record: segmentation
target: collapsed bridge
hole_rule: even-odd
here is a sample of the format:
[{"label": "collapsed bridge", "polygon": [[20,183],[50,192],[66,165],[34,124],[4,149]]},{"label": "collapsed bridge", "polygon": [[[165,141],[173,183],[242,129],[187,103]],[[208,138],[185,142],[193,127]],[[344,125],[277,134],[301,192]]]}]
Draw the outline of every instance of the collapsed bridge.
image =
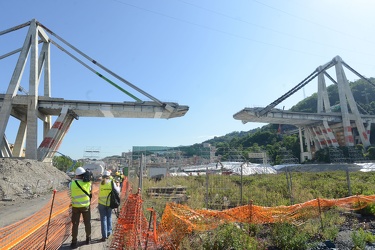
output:
[{"label": "collapsed bridge", "polygon": [[[29,28],[22,47],[0,56],[0,60],[4,59],[15,54],[19,54],[17,62],[6,93],[0,95],[0,157],[22,157],[24,153],[25,158],[49,162],[57,151],[73,121],[83,117],[130,118],[143,118],[166,119],[181,117],[187,113],[190,107],[172,102],[163,102],[137,87],[125,79],[105,67],[85,54],[43,25],[34,19],[28,22],[0,32],[1,36],[28,26]],[[86,68],[136,101],[132,102],[107,102],[76,100],[66,100],[62,98],[55,98],[51,96],[51,70],[50,49],[51,43],[67,54]],[[148,99],[142,100],[115,83],[78,58],[73,52],[79,55],[110,75]],[[5,132],[8,125],[10,116],[16,118],[20,123],[14,144],[10,144],[5,136]],[[21,79],[24,74],[26,63],[30,63],[29,80],[29,87],[21,86]],[[38,147],[38,118],[43,122],[43,140]],[[39,86],[43,76],[43,93],[39,93]],[[57,43],[55,38],[63,43],[68,49]],[[58,117],[52,124],[52,116]]]},{"label": "collapsed bridge", "polygon": [[[371,85],[375,86],[372,82],[353,69],[338,56],[329,61],[329,62],[319,67],[301,82],[289,91],[273,102],[265,107],[245,108],[233,115],[234,119],[240,120],[244,123],[251,122],[255,122],[277,124],[290,124],[296,126],[299,132],[301,155],[301,162],[312,158],[315,152],[320,149],[329,147],[336,148],[340,146],[352,147],[360,143],[365,147],[370,146],[370,130],[371,126],[375,121],[375,116],[367,114],[360,113],[360,109],[355,100],[344,71],[344,67]],[[279,104],[302,88],[316,77],[318,78],[317,109],[317,113],[294,112],[274,108]],[[331,105],[327,89],[326,78],[337,85],[339,97],[339,105]],[[336,80],[326,71],[335,66]],[[336,106],[340,107],[339,111],[334,111]]]}]

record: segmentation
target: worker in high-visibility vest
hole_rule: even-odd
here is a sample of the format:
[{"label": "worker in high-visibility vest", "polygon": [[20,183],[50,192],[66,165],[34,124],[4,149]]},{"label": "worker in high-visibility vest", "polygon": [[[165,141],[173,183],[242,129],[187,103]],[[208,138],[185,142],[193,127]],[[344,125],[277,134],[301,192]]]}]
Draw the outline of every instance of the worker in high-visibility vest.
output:
[{"label": "worker in high-visibility vest", "polygon": [[82,215],[85,227],[86,239],[86,244],[91,244],[91,213],[90,206],[92,194],[91,195],[92,187],[91,181],[83,181],[83,176],[86,171],[83,167],[78,167],[75,171],[75,179],[69,184],[70,188],[72,211],[71,222],[72,220],[72,237],[71,248],[76,248],[77,246],[78,226],[79,228],[80,217],[82,213]]},{"label": "worker in high-visibility vest", "polygon": [[[110,177],[110,172],[106,170],[103,174],[99,189],[98,208],[100,216],[101,226],[101,232],[102,236],[101,241],[105,242],[112,233],[112,209],[110,206],[110,202],[109,195],[112,190],[112,181]],[[113,185],[115,189],[115,191],[119,193],[120,192],[120,188],[115,185]]]},{"label": "worker in high-visibility vest", "polygon": [[117,171],[115,174],[114,180],[117,186],[121,187],[120,188],[121,190],[122,186],[121,185],[122,181],[120,173]]},{"label": "worker in high-visibility vest", "polygon": [[121,191],[122,190],[124,179],[125,181],[125,175],[121,174],[120,177],[121,177],[120,186]]}]

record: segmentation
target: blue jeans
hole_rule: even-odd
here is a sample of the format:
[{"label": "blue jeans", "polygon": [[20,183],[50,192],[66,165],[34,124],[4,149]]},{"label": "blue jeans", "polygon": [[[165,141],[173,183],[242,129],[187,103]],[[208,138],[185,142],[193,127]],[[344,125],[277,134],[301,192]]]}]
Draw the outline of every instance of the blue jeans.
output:
[{"label": "blue jeans", "polygon": [[98,208],[100,216],[102,238],[108,238],[111,233],[112,235],[112,210],[110,207],[102,205],[103,204],[98,204]]}]

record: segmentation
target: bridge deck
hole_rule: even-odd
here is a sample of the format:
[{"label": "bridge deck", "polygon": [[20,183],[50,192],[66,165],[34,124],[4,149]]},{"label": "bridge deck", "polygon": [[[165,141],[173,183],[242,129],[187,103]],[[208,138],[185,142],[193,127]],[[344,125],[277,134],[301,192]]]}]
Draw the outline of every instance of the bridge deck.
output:
[{"label": "bridge deck", "polygon": [[[41,114],[46,115],[58,116],[64,106],[75,113],[78,117],[102,117],[125,118],[162,118],[166,119],[184,116],[190,108],[187,106],[181,106],[176,103],[168,102],[161,105],[158,103],[149,101],[141,102],[109,102],[89,101],[67,100],[60,98],[39,97],[38,104],[38,109]],[[22,120],[22,117],[26,116],[28,96],[15,96],[12,101],[12,115]],[[0,97],[0,109],[5,97],[3,93]]]},{"label": "bridge deck", "polygon": [[[289,124],[299,126],[310,126],[316,124],[321,124],[324,119],[329,123],[338,123],[342,122],[342,117],[341,113],[336,113],[334,112],[317,114],[319,113],[309,113],[295,112],[277,109],[273,109],[263,116],[259,116],[259,111],[264,109],[260,107],[255,108],[245,108],[233,115],[234,119],[243,121],[245,123],[250,122],[254,122],[276,124]],[[363,121],[371,121],[371,124],[375,122],[375,115],[362,115]],[[353,121],[355,119],[354,115],[350,115]]]}]

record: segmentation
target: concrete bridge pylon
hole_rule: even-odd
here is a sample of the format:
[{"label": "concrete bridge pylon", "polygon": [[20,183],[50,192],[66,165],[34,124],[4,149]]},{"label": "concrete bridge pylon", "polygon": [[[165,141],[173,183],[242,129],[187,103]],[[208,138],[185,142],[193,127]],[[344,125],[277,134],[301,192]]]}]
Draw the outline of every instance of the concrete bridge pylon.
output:
[{"label": "concrete bridge pylon", "polygon": [[[35,19],[25,23],[0,32],[1,36],[28,26],[27,35],[21,48],[0,56],[0,60],[4,59],[19,52],[18,59],[5,94],[0,94],[0,157],[23,157],[43,161],[50,161],[61,144],[72,123],[80,117],[136,118],[169,119],[184,116],[190,107],[172,102],[163,102],[147,93],[86,55],[40,23]],[[86,68],[124,93],[135,100],[134,102],[107,102],[76,100],[66,100],[62,98],[51,98],[51,75],[50,48],[51,44],[56,46]],[[55,38],[61,41],[67,46],[104,71],[148,99],[143,101],[95,70],[56,42]],[[9,122],[10,116],[17,118],[20,122],[14,144],[10,144],[5,136],[5,132]],[[28,61],[29,65],[28,89],[20,85]],[[43,141],[38,147],[38,118],[43,122]],[[56,120],[52,125],[52,119],[56,115]],[[39,87],[43,83],[43,88]],[[42,89],[43,93],[38,92]]]},{"label": "concrete bridge pylon", "polygon": [[[0,112],[0,135],[4,137],[7,124],[9,120],[16,97],[20,88],[20,84],[23,72],[24,72],[28,56],[30,53],[29,90],[27,96],[24,98],[27,104],[27,110],[23,115],[19,117],[21,124],[18,131],[16,141],[14,145],[13,156],[20,157],[22,153],[22,149],[21,148],[26,140],[25,157],[31,159],[37,159],[37,123],[38,111],[37,106],[39,93],[38,92],[42,70],[44,70],[44,95],[50,98],[50,65],[49,56],[50,58],[48,38],[46,33],[36,25],[36,21],[34,20],[28,23],[29,29],[27,34],[8,88],[3,100]],[[45,130],[48,130],[51,125],[51,118],[47,116],[41,116],[44,122]],[[43,43],[42,49],[39,54],[39,38]],[[8,145],[4,145],[5,140],[1,140],[1,148],[8,147]]]},{"label": "concrete bridge pylon", "polygon": [[[375,87],[375,84],[360,74],[343,61],[338,55],[329,62],[319,67],[299,84],[266,107],[246,108],[233,115],[234,119],[240,120],[244,123],[251,122],[256,122],[276,124],[288,124],[296,126],[299,130],[301,153],[301,162],[307,159],[311,159],[314,151],[328,147],[336,148],[340,146],[352,147],[356,144],[362,144],[365,148],[370,146],[370,130],[371,124],[375,122],[375,116],[360,113],[344,71],[344,67],[371,85]],[[274,108],[279,104],[313,80],[314,78],[318,78],[317,105],[317,113],[296,112],[285,110]],[[338,90],[340,111],[335,111],[330,103],[326,83],[326,78],[337,85]],[[328,74],[327,70],[334,67],[336,75],[336,79]],[[305,153],[302,137],[307,145],[307,150]]]}]

